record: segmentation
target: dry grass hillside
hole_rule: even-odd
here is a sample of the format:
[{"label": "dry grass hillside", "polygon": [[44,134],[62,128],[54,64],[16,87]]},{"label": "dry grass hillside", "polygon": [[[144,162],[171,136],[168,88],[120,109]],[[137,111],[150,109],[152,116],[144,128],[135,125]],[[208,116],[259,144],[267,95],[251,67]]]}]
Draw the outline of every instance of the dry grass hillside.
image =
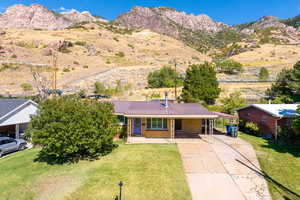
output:
[{"label": "dry grass hillside", "polygon": [[[108,85],[115,85],[117,80],[121,80],[123,84],[132,86],[126,92],[115,98],[135,100],[161,96],[166,89],[151,90],[146,88],[148,73],[172,62],[176,59],[179,71],[183,72],[190,64],[199,63],[206,61],[211,61],[211,58],[187,46],[183,43],[170,37],[146,30],[140,31],[133,31],[121,28],[110,23],[92,23],[81,25],[68,29],[54,31],[38,30],[6,30],[4,34],[0,35],[0,94],[22,94],[29,95],[35,93],[35,84],[30,68],[40,72],[42,76],[46,78],[50,87],[53,73],[51,49],[56,49],[58,60],[58,87],[70,92],[78,91],[83,88],[92,93],[94,83],[98,81]],[[222,97],[238,90],[249,99],[260,98],[271,83],[230,83],[230,81],[256,81],[261,67],[267,67],[273,80],[283,67],[292,67],[300,58],[300,46],[294,45],[283,45],[265,44],[246,52],[230,57],[246,66],[243,74],[233,75],[218,74],[218,78],[223,81],[229,81],[229,83],[221,83]],[[169,89],[171,96],[173,91]]]},{"label": "dry grass hillside", "polygon": [[138,32],[123,32],[105,25],[99,24],[88,24],[77,28],[54,31],[30,30],[7,30],[5,35],[0,36],[0,62],[10,62],[18,64],[5,65],[0,66],[0,85],[1,83],[0,93],[3,94],[9,93],[13,94],[22,92],[22,84],[27,83],[34,86],[33,78],[30,72],[30,67],[39,64],[49,65],[36,67],[44,76],[51,77],[51,73],[52,57],[49,52],[49,47],[56,47],[60,41],[66,41],[71,43],[70,47],[63,48],[57,53],[58,57],[58,80],[59,88],[72,88],[91,87],[96,80],[108,84],[120,79],[125,82],[131,83],[134,85],[139,85],[140,79],[145,79],[144,75],[150,71],[167,64],[175,58],[179,63],[179,68],[183,69],[190,63],[195,63],[209,61],[210,58],[176,40],[169,37],[146,30]]}]

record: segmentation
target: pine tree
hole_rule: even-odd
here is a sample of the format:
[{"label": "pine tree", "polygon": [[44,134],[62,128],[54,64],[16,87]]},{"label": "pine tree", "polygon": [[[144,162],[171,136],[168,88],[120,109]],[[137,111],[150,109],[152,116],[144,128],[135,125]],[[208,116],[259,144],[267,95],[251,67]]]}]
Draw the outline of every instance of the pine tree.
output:
[{"label": "pine tree", "polygon": [[217,80],[215,68],[209,63],[207,61],[206,63],[198,65],[192,65],[187,69],[182,92],[181,96],[181,100],[188,103],[202,103],[210,105],[215,103],[215,99],[219,97],[220,91],[219,85]]},{"label": "pine tree", "polygon": [[269,73],[267,69],[268,68],[263,67],[260,69],[259,76],[259,80],[267,80],[269,77]]}]

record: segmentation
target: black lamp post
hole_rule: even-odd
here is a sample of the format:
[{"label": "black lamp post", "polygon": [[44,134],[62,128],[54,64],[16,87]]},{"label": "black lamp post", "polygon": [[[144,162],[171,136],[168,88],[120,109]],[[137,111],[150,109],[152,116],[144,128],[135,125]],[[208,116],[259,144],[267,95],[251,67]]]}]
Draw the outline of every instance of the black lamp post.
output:
[{"label": "black lamp post", "polygon": [[122,190],[123,182],[121,180],[118,185],[119,185],[120,189],[120,195],[119,193],[120,200],[122,200]]}]

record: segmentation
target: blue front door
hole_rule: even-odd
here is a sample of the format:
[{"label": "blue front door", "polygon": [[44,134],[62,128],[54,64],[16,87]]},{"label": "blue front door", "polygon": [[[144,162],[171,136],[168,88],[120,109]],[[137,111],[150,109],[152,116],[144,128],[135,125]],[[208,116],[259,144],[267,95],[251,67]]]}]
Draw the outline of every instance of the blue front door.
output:
[{"label": "blue front door", "polygon": [[133,134],[137,135],[141,135],[141,119],[139,118],[134,118],[133,122],[134,120],[133,127]]}]

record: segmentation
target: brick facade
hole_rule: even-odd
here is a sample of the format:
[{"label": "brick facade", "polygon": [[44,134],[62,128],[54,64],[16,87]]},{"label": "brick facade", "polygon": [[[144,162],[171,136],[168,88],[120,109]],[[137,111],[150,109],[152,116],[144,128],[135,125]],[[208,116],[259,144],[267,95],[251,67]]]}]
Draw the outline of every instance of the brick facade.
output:
[{"label": "brick facade", "polygon": [[[238,113],[240,120],[243,120],[247,122],[252,122],[258,125],[260,129],[262,134],[270,134],[275,135],[276,133],[276,117],[273,116],[266,112],[259,109],[255,107],[251,106],[244,109],[239,110]],[[281,124],[283,123],[281,122],[280,124],[278,121],[278,125]]]}]

